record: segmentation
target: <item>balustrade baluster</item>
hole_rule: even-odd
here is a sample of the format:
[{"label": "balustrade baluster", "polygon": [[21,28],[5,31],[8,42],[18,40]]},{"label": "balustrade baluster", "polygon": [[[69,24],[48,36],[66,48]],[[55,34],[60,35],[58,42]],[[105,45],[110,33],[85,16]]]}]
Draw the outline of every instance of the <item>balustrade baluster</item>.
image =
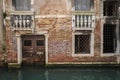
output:
[{"label": "balustrade baluster", "polygon": [[15,17],[15,28],[18,28],[18,17],[17,16],[13,16]]},{"label": "balustrade baluster", "polygon": [[22,18],[20,14],[19,17],[19,28],[22,28]]},{"label": "balustrade baluster", "polygon": [[26,26],[25,15],[23,15],[23,28],[27,27]]},{"label": "balustrade baluster", "polygon": [[88,20],[88,26],[90,29],[91,25],[91,15],[89,15]]},{"label": "balustrade baluster", "polygon": [[26,24],[27,22],[27,28],[29,28],[30,21],[27,17]]},{"label": "balustrade baluster", "polygon": [[81,27],[83,27],[83,15],[81,15]]},{"label": "balustrade baluster", "polygon": [[77,27],[79,27],[79,15],[77,15]]}]

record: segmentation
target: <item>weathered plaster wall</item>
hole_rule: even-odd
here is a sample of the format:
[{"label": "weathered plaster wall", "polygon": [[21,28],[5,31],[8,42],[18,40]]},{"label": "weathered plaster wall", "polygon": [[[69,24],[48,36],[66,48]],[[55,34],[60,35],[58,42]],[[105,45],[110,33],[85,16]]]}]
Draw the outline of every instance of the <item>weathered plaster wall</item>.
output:
[{"label": "weathered plaster wall", "polygon": [[[53,15],[55,16],[56,14],[56,17],[46,18],[40,18],[36,19],[35,24],[36,22],[36,31],[38,31],[47,30],[49,35],[48,44],[48,51],[49,61],[53,61],[53,63],[55,58],[55,62],[62,61],[60,60],[67,61],[65,60],[70,61],[72,60],[71,54],[72,56],[72,30],[71,26],[72,28],[72,23],[71,21],[72,17],[69,12],[67,7],[71,7],[70,6],[66,6],[66,0],[46,0],[46,3],[42,6],[41,6],[39,11],[37,11],[38,15],[49,15],[53,16]],[[63,15],[66,17],[58,17],[62,15]]]},{"label": "weathered plaster wall", "polygon": [[17,60],[17,53],[16,46],[17,48],[15,33],[14,35],[10,28],[10,27],[9,23],[10,25],[9,21],[6,21],[6,26],[5,24],[6,28],[6,48],[7,58],[8,56],[7,61],[10,62],[16,62]]},{"label": "weathered plaster wall", "polygon": [[[101,21],[100,17],[101,13],[100,6],[97,5],[101,5],[100,4],[99,0],[94,0],[95,4],[94,6],[95,8],[95,17],[96,15],[95,26],[94,35],[95,39],[94,44],[94,56],[92,57],[81,57],[83,56],[76,57],[72,57],[72,43],[71,45],[72,41],[72,20],[71,22],[72,16],[64,18],[59,18],[61,19],[55,18],[47,18],[37,19],[36,21],[37,27],[48,31],[49,36],[49,40],[48,45],[49,43],[48,49],[49,47],[48,51],[49,57],[49,62],[109,62],[116,61],[116,58],[114,57],[103,57],[99,56],[101,55]],[[65,0],[63,1],[59,1],[59,5],[57,2],[58,0],[55,1],[55,4],[50,2],[52,0],[48,0],[49,3],[45,3],[44,7],[41,7],[41,11],[42,10],[39,14],[43,15],[47,14],[45,15],[63,15],[61,14],[67,15],[69,13],[66,12],[69,12],[70,15],[71,13],[71,10],[73,9],[69,9],[70,11],[67,11],[67,9],[65,5],[66,1]]]},{"label": "weathered plaster wall", "polygon": [[[70,6],[66,6],[67,2],[66,0],[34,0],[34,5],[33,5],[35,13],[35,32],[48,31],[49,36],[48,41],[48,58],[49,62],[115,62],[116,60],[116,58],[114,57],[102,57],[100,56],[101,52],[101,19],[99,18],[101,13],[100,12],[100,6],[97,5],[100,5],[99,0],[94,0],[95,2],[95,9],[96,19],[95,24],[94,37],[95,35],[94,41],[95,39],[94,46],[94,56],[92,57],[81,57],[83,56],[76,57],[72,57],[72,31],[73,33],[72,26],[72,22],[71,7],[72,7],[70,3],[67,4]],[[15,61],[17,57],[16,56],[17,53],[16,52],[15,46],[17,46],[16,41],[16,40],[14,37],[15,34],[11,31],[10,26],[10,20],[6,20],[6,39],[7,45],[8,61]],[[11,0],[5,0],[6,2],[6,12],[8,17],[9,17],[11,8]],[[64,15],[66,16],[61,18],[57,17],[48,17],[44,18],[38,17],[36,16],[40,16],[42,15]],[[67,1],[70,2],[70,1],[71,0]]]},{"label": "weathered plaster wall", "polygon": [[45,1],[41,0],[34,0],[34,5],[35,3],[34,7],[35,13],[38,15],[55,15],[60,14],[61,15],[62,14],[66,14],[67,10],[66,3],[67,5],[66,0],[43,0]]}]

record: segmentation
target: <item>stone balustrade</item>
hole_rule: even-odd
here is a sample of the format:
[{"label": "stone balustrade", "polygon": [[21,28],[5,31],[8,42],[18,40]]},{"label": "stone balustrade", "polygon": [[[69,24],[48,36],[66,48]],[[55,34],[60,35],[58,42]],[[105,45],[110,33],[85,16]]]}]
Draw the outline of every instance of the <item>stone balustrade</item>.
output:
[{"label": "stone balustrade", "polygon": [[11,28],[14,30],[32,30],[34,27],[34,13],[29,11],[22,12],[16,11],[12,12],[11,13]]},{"label": "stone balustrade", "polygon": [[91,12],[74,12],[72,18],[73,18],[72,22],[73,26],[72,27],[78,30],[90,30],[94,29],[95,25],[95,14]]}]

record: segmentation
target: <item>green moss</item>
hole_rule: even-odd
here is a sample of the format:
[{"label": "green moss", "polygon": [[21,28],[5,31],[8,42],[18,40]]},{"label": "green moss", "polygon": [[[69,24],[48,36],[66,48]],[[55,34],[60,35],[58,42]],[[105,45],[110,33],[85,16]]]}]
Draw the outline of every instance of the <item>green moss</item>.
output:
[{"label": "green moss", "polygon": [[15,63],[8,63],[8,68],[12,68],[17,69],[21,68],[21,64]]}]

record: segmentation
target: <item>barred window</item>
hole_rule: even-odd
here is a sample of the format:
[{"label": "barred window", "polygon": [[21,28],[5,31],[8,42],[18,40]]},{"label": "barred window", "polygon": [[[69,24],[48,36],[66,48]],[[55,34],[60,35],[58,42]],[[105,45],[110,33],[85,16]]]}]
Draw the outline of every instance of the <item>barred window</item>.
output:
[{"label": "barred window", "polygon": [[83,35],[75,35],[75,54],[90,54],[90,42],[91,38],[90,40],[90,34],[87,34]]},{"label": "barred window", "polygon": [[103,33],[103,53],[115,53],[116,51],[117,46],[117,42],[116,39],[117,41],[116,36],[116,25],[114,24],[104,24],[104,26],[103,30],[104,28]]},{"label": "barred window", "polygon": [[32,41],[30,40],[24,40],[24,46],[32,46]]},{"label": "barred window", "polygon": [[36,46],[44,46],[44,40],[36,40]]},{"label": "barred window", "polygon": [[75,10],[80,11],[91,11],[93,8],[94,4],[94,0],[74,0]]},{"label": "barred window", "polygon": [[117,1],[104,1],[103,6],[103,12],[104,16],[116,16],[117,14]]},{"label": "barred window", "polygon": [[12,2],[13,10],[22,11],[26,11],[27,9],[27,11],[31,10],[31,0],[12,0]]}]

